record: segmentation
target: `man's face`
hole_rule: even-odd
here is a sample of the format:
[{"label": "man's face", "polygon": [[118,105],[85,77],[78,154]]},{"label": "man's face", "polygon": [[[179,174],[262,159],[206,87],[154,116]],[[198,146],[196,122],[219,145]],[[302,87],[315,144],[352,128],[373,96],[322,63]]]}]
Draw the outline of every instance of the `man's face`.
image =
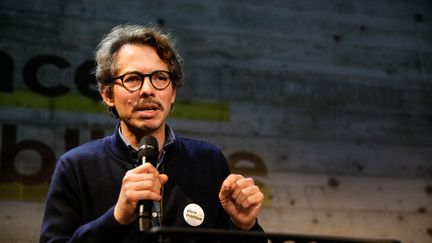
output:
[{"label": "man's face", "polygon": [[[120,79],[115,79],[112,91],[112,97],[108,97],[106,92],[101,92],[104,100],[108,106],[115,107],[119,116],[121,123],[121,128],[123,133],[129,132],[138,137],[152,133],[156,133],[163,134],[165,122],[170,112],[171,104],[175,101],[176,91],[173,87],[172,82],[165,90],[158,90],[153,87],[150,81],[149,77],[145,77],[141,89],[132,92],[125,89],[122,85]],[[126,44],[120,48],[117,57],[118,68],[116,72],[116,77],[131,72],[138,72],[142,74],[148,74],[157,70],[168,71],[168,66],[159,57],[155,49],[149,46],[140,44]]]}]

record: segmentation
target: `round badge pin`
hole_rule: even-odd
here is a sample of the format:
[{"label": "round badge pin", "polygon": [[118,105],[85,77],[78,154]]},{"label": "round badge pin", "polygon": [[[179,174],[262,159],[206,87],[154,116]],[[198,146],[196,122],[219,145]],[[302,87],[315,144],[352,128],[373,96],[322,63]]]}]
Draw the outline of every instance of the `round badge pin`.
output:
[{"label": "round badge pin", "polygon": [[194,203],[191,203],[184,208],[183,215],[186,222],[190,225],[195,227],[201,225],[204,220],[204,216],[205,217],[203,209],[198,205]]}]

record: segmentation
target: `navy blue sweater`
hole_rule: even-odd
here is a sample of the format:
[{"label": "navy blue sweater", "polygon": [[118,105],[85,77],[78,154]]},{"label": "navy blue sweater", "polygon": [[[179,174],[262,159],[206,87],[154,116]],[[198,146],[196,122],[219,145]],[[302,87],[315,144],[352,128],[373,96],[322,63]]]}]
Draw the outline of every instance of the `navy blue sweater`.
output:
[{"label": "navy blue sweater", "polygon": [[[114,206],[117,201],[123,177],[127,171],[135,167],[133,157],[116,130],[113,135],[81,145],[63,154],[58,161],[49,189],[41,231],[40,242],[141,242],[137,223],[121,226],[113,217]],[[168,175],[169,179],[163,190],[163,209],[162,226],[190,227],[183,218],[183,210],[189,203],[195,203],[201,206],[205,214],[204,222],[198,227],[224,229],[235,228],[230,219],[223,209],[218,198],[218,193],[222,183],[230,172],[224,156],[217,147],[208,143],[175,135],[175,142],[164,147],[166,152],[162,162],[164,173]],[[257,223],[253,230],[262,230]]]}]

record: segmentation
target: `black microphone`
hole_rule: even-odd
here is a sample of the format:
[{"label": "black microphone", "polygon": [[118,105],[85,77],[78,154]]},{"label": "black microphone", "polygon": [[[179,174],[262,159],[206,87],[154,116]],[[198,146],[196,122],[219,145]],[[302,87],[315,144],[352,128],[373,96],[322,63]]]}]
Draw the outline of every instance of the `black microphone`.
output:
[{"label": "black microphone", "polygon": [[[140,143],[140,147],[138,151],[138,163],[151,163],[155,168],[157,163],[159,154],[158,143],[156,139],[152,136],[146,136],[141,139]],[[153,202],[150,200],[138,201],[138,216],[139,230],[144,231],[150,228],[151,224],[151,215]]]}]

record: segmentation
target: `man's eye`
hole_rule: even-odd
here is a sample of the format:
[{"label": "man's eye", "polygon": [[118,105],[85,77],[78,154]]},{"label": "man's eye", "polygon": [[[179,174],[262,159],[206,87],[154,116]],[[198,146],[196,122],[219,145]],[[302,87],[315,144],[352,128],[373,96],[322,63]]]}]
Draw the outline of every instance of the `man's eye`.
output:
[{"label": "man's eye", "polygon": [[131,74],[133,75],[126,75],[124,78],[124,82],[133,82],[140,81],[141,79],[139,75]]},{"label": "man's eye", "polygon": [[169,79],[169,76],[165,74],[161,73],[157,73],[154,75],[154,79],[160,81],[165,81]]},{"label": "man's eye", "polygon": [[161,81],[163,81],[167,80],[167,77],[160,75],[161,76],[157,76],[157,79]]}]

